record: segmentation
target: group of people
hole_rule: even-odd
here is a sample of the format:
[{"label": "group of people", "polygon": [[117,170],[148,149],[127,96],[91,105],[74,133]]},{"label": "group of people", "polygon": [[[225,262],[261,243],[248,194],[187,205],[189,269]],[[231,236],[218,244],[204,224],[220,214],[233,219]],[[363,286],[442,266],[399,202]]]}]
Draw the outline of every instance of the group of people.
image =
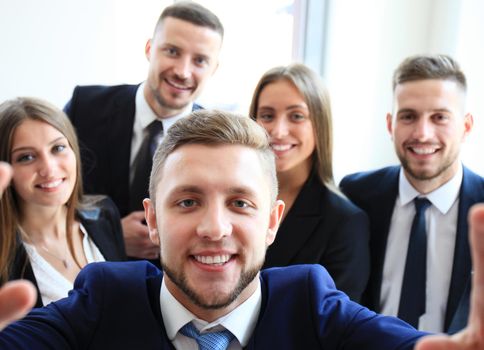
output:
[{"label": "group of people", "polygon": [[[387,115],[387,127],[402,165],[344,177],[339,187],[334,183],[332,164],[332,119],[329,96],[319,77],[305,65],[297,63],[268,70],[257,83],[247,117],[221,111],[205,110],[194,102],[216,70],[224,33],[222,24],[214,14],[195,2],[179,2],[165,8],[145,49],[149,65],[147,80],[138,85],[76,87],[63,112],[47,102],[31,98],[20,98],[0,104],[0,160],[11,164],[12,180],[0,199],[0,276],[2,283],[22,277],[35,283],[38,308],[0,333],[0,348],[125,348],[230,349],[251,348],[410,349],[427,332],[458,333],[451,337],[425,337],[418,349],[476,349],[484,347],[482,284],[484,277],[484,206],[470,207],[484,200],[484,180],[459,162],[460,146],[472,128],[473,116],[465,111],[466,79],[456,62],[448,56],[417,56],[406,59],[395,71],[393,112]],[[35,299],[30,285],[9,282],[0,293],[0,323],[21,317]],[[7,185],[10,169],[0,165],[0,184]],[[126,260],[148,259],[162,270],[147,262]],[[108,260],[120,263],[88,264]]]}]

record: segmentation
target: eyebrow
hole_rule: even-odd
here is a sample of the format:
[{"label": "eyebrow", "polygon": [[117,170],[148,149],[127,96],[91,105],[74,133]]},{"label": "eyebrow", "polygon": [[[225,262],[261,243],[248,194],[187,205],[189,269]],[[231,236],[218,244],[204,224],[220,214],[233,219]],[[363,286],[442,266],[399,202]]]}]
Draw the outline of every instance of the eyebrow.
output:
[{"label": "eyebrow", "polygon": [[[13,154],[17,152],[25,151],[35,149],[34,147],[28,146],[23,146],[16,148],[11,151],[11,154]],[[48,145],[52,145],[60,141],[61,140],[67,140],[65,136],[61,136],[57,138],[48,143]]]},{"label": "eyebrow", "polygon": [[[400,110],[399,111],[398,109],[397,114],[406,113],[414,113],[418,112],[414,109],[409,108],[405,108]],[[431,109],[431,111],[435,113],[436,112],[442,112],[451,113],[451,111],[449,109],[445,108],[437,108],[435,109]]]},{"label": "eyebrow", "polygon": [[[284,109],[288,110],[295,109],[303,108],[301,109],[308,109],[308,107],[303,104],[296,104],[288,106]],[[261,106],[257,109],[262,110],[266,109],[269,110],[274,110],[274,108],[269,106]]]},{"label": "eyebrow", "polygon": [[[199,187],[194,185],[180,185],[182,186],[175,187],[171,192],[171,194],[190,193],[196,194],[200,194],[200,195],[206,192]],[[236,186],[234,187],[230,187],[228,191],[228,193],[233,194],[244,195],[255,196],[255,191],[245,186]]]}]

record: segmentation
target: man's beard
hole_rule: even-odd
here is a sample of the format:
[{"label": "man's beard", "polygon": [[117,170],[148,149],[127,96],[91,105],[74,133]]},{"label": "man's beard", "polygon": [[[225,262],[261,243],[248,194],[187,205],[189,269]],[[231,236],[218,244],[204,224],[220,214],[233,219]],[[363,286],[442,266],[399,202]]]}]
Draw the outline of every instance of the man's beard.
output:
[{"label": "man's beard", "polygon": [[263,261],[255,266],[245,271],[241,272],[238,283],[230,293],[222,298],[221,297],[217,297],[210,302],[203,300],[202,296],[189,286],[185,273],[181,272],[177,272],[164,263],[163,259],[161,259],[161,266],[163,271],[178,288],[196,305],[205,309],[220,309],[228,306],[236,300],[237,298],[254,279],[257,275],[262,267]]}]

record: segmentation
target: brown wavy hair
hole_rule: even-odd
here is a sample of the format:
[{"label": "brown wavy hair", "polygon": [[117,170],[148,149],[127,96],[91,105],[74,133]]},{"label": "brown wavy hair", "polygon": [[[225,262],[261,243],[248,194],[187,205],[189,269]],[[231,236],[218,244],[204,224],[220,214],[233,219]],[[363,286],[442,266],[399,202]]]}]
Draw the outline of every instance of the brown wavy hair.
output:
[{"label": "brown wavy hair", "polygon": [[[23,122],[30,119],[44,122],[52,126],[65,136],[75,155],[77,166],[75,183],[73,191],[66,204],[67,208],[66,232],[69,249],[73,254],[72,233],[72,227],[82,196],[82,182],[80,166],[80,155],[77,137],[74,129],[68,118],[64,112],[50,103],[39,99],[27,97],[21,97],[0,103],[0,160],[11,164],[11,152],[13,135],[18,126]],[[16,190],[10,185],[5,191],[0,201],[0,284],[5,283],[9,278],[10,269],[13,263],[18,244],[21,242],[19,220],[20,210]],[[74,260],[78,263],[76,258],[73,253]]]}]

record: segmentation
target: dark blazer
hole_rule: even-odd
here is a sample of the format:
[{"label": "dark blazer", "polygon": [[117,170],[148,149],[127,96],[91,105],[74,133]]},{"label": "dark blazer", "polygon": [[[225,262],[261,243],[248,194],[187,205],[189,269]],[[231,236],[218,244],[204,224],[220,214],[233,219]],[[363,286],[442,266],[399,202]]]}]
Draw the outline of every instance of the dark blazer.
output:
[{"label": "dark blazer", "polygon": [[[128,262],[124,263],[97,263],[88,265],[79,275],[75,283],[75,288],[68,297],[41,309],[35,309],[24,319],[10,326],[0,333],[0,348],[31,349],[135,349],[174,349],[166,334],[160,310],[160,288],[163,274],[148,262]],[[414,343],[422,334],[397,318],[381,316],[349,300],[346,295],[336,290],[334,284],[324,268],[318,265],[297,265],[288,267],[269,269],[261,272],[262,304],[257,324],[246,349],[330,349],[379,350],[412,349]]]},{"label": "dark blazer", "polygon": [[274,242],[267,251],[264,268],[300,264],[320,264],[325,267],[335,281],[337,288],[348,294],[352,300],[359,301],[366,287],[370,271],[369,242],[369,222],[366,214],[348,200],[332,191],[323,185],[316,174],[312,173],[302,188],[293,205],[281,224]]},{"label": "dark blazer", "polygon": [[[77,217],[86,230],[89,236],[103,255],[106,261],[121,261],[126,260],[126,256],[119,214],[115,204],[107,197],[97,203],[92,208],[81,210],[77,213]],[[39,307],[43,306],[42,301],[35,276],[26,251],[24,247],[19,241],[11,272],[9,278],[10,280],[21,279],[26,279],[32,282],[35,286],[37,290],[37,301],[35,307]]]},{"label": "dark blazer", "polygon": [[[117,86],[77,86],[74,90],[71,100],[65,105],[64,110],[69,117],[76,130],[80,143],[83,172],[84,188],[86,193],[107,195],[116,203],[122,218],[130,213],[129,197],[130,181],[129,183],[131,144],[135,112],[135,98],[138,85],[119,85]],[[194,105],[193,110],[200,109],[199,105]]]},{"label": "dark blazer", "polygon": [[[358,206],[367,212],[370,222],[370,235],[371,271],[368,286],[363,298],[363,303],[370,308],[379,311],[380,307],[380,293],[387,240],[394,206],[398,193],[398,187],[400,166],[393,166],[374,171],[348,175],[341,181],[340,186],[343,192]],[[460,189],[457,228],[451,280],[444,323],[444,331],[448,333],[454,333],[466,326],[469,310],[471,282],[471,259],[468,238],[468,227],[467,216],[469,209],[473,204],[484,201],[484,179],[464,166],[462,184]]]}]

